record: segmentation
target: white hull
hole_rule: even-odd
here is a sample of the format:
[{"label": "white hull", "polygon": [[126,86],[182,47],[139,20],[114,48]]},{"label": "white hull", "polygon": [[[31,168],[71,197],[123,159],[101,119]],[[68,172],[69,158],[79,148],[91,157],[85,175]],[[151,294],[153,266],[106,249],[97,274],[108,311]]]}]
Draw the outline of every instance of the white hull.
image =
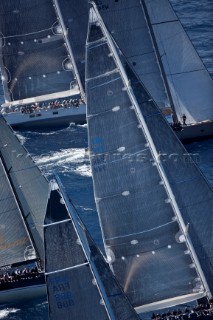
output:
[{"label": "white hull", "polygon": [[208,137],[213,136],[213,121],[205,121],[207,122],[203,122],[192,125],[183,126],[183,129],[180,131],[175,131],[179,139],[183,141],[186,140],[204,139]]},{"label": "white hull", "polygon": [[32,301],[38,299],[47,297],[46,296],[46,285],[44,284],[39,284],[37,285],[29,286],[16,288],[7,290],[0,291],[0,305],[6,305],[24,303],[28,301]]},{"label": "white hull", "polygon": [[31,113],[23,113],[19,111],[7,113],[3,114],[8,124],[15,128],[42,128],[69,125],[69,123],[73,122],[77,124],[82,124],[86,122],[86,108],[85,104],[80,104],[79,107],[73,107],[53,109],[42,109],[39,111],[35,111]]}]

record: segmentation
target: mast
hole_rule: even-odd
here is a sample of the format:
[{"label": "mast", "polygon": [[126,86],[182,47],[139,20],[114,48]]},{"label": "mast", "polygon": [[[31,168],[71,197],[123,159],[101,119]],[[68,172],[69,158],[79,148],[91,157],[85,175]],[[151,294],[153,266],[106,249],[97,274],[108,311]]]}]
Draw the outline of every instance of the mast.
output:
[{"label": "mast", "polygon": [[69,40],[67,36],[67,32],[68,32],[66,29],[59,5],[58,2],[58,0],[53,0],[53,3],[54,5],[60,21],[64,36],[68,50],[72,63],[77,80],[80,90],[82,98],[85,99],[85,94],[81,81],[80,77],[75,60],[74,56]]},{"label": "mast", "polygon": [[167,78],[161,58],[160,53],[158,49],[157,43],[149,16],[145,1],[146,0],[140,0],[144,13],[148,28],[149,28],[150,34],[152,40],[156,55],[159,66],[162,76],[165,87],[168,97],[173,113],[175,122],[178,122],[178,119],[173,100],[168,82]]}]

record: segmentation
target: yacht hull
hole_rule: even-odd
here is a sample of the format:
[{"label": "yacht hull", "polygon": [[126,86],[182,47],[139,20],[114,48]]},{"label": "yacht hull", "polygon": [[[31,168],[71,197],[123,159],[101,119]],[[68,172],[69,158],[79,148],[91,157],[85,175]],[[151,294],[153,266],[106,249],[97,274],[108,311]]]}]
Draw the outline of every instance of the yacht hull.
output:
[{"label": "yacht hull", "polygon": [[81,124],[86,123],[86,107],[84,103],[78,107],[74,107],[54,109],[45,109],[31,113],[11,112],[3,115],[9,125],[10,125],[14,128],[21,129],[26,129],[54,127],[59,127],[63,126],[68,125],[72,122],[77,124]]},{"label": "yacht hull", "polygon": [[17,287],[17,288],[0,291],[0,305],[8,305],[6,306],[13,304],[13,305],[29,301],[33,301],[37,299],[45,298],[46,296],[46,286],[43,282],[43,284],[31,285],[21,287]]},{"label": "yacht hull", "polygon": [[183,129],[180,131],[175,131],[179,139],[183,141],[189,141],[196,140],[205,139],[208,137],[209,137],[213,136],[213,121],[207,121],[203,122],[192,125],[183,126]]}]

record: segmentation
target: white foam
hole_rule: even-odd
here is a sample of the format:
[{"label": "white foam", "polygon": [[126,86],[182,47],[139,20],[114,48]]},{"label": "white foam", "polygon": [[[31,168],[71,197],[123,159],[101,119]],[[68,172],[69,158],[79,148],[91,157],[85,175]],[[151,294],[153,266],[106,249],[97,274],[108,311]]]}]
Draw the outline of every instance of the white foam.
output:
[{"label": "white foam", "polygon": [[1,310],[0,311],[0,319],[4,319],[11,313],[15,313],[21,309],[8,308],[7,309]]},{"label": "white foam", "polygon": [[45,154],[38,156],[34,157],[34,159],[37,165],[43,170],[43,169],[48,172],[47,175],[52,173],[50,171],[55,169],[56,167],[60,167],[64,173],[67,172],[74,172],[82,176],[91,176],[91,171],[89,158],[87,154],[85,153],[85,149],[83,148],[72,148],[70,149],[62,149],[61,151],[53,152],[48,153],[50,154]]},{"label": "white foam", "polygon": [[92,176],[91,169],[90,165],[83,164],[83,165],[77,167],[75,171],[76,172],[77,172],[82,176],[86,176],[90,177]]},{"label": "white foam", "polygon": [[28,139],[20,134],[21,133],[16,133],[16,135],[20,141],[22,146],[23,145],[24,145]]}]

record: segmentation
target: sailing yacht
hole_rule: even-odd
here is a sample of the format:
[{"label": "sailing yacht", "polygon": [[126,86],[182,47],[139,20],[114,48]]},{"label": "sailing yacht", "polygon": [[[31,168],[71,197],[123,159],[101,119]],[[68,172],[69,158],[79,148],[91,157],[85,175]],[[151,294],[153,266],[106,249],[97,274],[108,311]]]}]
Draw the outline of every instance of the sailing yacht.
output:
[{"label": "sailing yacht", "polygon": [[[86,72],[87,116],[90,154],[95,199],[100,221],[106,254],[112,270],[123,288],[125,293],[138,313],[160,309],[196,300],[202,297],[212,298],[213,288],[213,230],[213,190],[176,136],[152,97],[140,80],[132,66],[116,45],[101,17],[96,6],[94,2],[90,11],[89,28],[87,41]],[[101,101],[97,106],[96,100]]]},{"label": "sailing yacht", "polygon": [[[45,262],[45,274],[47,286],[49,313],[49,320],[67,319],[90,320],[98,319],[103,320],[111,319],[134,320],[139,319],[139,317],[130,303],[111,271],[104,258],[92,239],[88,231],[83,224],[78,215],[74,207],[67,196],[58,177],[56,177],[57,181],[53,185],[52,189],[49,196],[48,205],[44,226]],[[60,212],[60,217],[57,213]]]},{"label": "sailing yacht", "polygon": [[[103,20],[118,46],[139,78],[158,106],[163,111],[165,115],[172,115],[174,123],[174,129],[183,129],[176,132],[181,140],[199,137],[204,137],[213,134],[213,81],[185,31],[181,23],[168,0],[131,0],[133,1],[95,0]],[[184,117],[186,117],[186,125],[183,124]],[[179,126],[175,124],[182,124],[182,128]]]},{"label": "sailing yacht", "polygon": [[85,123],[85,111],[84,92],[74,58],[67,34],[67,30],[64,24],[60,9],[57,0],[45,0],[28,1],[16,4],[14,1],[2,0],[0,6],[0,8],[3,18],[0,23],[0,64],[2,79],[5,101],[2,106],[1,110],[8,123],[14,127],[20,128],[35,127],[60,126],[71,122],[80,123]]},{"label": "sailing yacht", "polygon": [[[0,237],[1,241],[0,248],[0,273],[1,277],[0,284],[0,304],[8,304],[42,296],[46,295],[46,290],[44,278],[44,256],[43,233],[43,223],[47,205],[49,189],[49,184],[31,158],[27,150],[23,147],[11,128],[6,122],[2,115],[0,117],[0,165],[1,177],[0,200],[1,204],[0,209],[1,220],[0,225]],[[38,268],[39,273],[34,277],[27,275],[25,280],[16,281],[22,277],[22,270]],[[3,280],[5,274],[7,279]]]}]

